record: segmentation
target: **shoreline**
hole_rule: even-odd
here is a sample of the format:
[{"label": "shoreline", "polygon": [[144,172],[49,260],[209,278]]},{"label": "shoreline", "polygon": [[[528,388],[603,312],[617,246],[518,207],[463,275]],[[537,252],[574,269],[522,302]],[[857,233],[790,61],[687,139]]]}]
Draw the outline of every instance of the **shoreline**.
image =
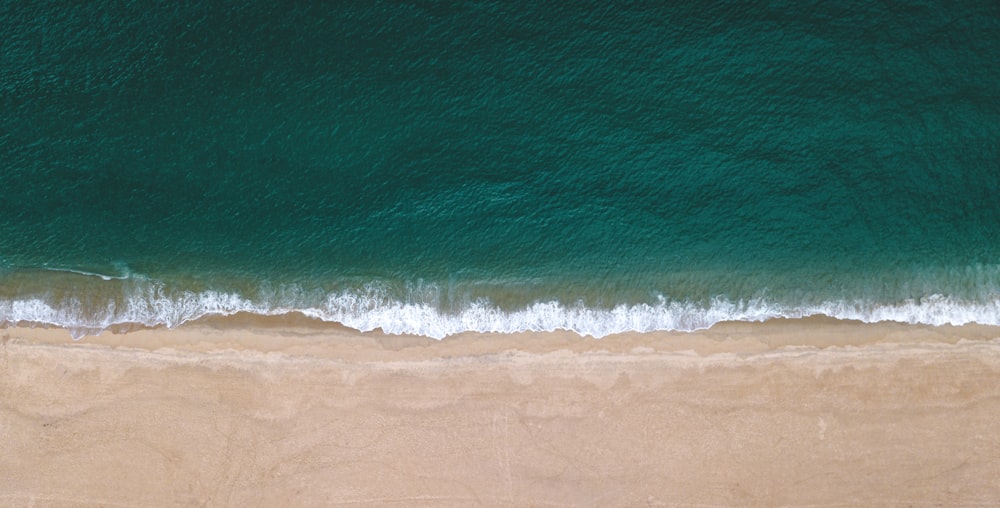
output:
[{"label": "shoreline", "polygon": [[1000,436],[995,423],[1000,413],[1000,327],[864,324],[823,318],[723,324],[698,332],[631,333],[595,339],[569,333],[465,334],[441,340],[360,332],[295,316],[272,318],[244,315],[199,320],[173,329],[145,329],[72,341],[64,329],[15,327],[3,329],[0,380],[0,501],[15,506],[150,505],[411,505],[804,505],[990,504],[1000,498]]},{"label": "shoreline", "polygon": [[141,349],[153,351],[163,348],[197,352],[210,352],[218,350],[249,350],[330,357],[369,348],[368,357],[384,349],[384,354],[473,355],[507,350],[540,353],[563,349],[579,352],[595,349],[613,352],[630,352],[635,348],[661,352],[688,351],[702,356],[717,353],[749,354],[790,347],[824,348],[881,344],[956,343],[960,341],[984,341],[1000,338],[1000,326],[975,324],[957,325],[910,324],[888,321],[869,323],[818,315],[801,318],[775,318],[762,321],[723,321],[705,329],[685,331],[622,332],[598,338],[568,330],[509,332],[464,332],[439,339],[417,335],[385,333],[380,330],[362,332],[338,323],[318,320],[296,312],[279,315],[263,315],[240,312],[232,315],[203,317],[172,328],[135,325],[73,339],[69,330],[58,326],[31,323],[0,327],[0,335],[41,344],[96,345]]}]

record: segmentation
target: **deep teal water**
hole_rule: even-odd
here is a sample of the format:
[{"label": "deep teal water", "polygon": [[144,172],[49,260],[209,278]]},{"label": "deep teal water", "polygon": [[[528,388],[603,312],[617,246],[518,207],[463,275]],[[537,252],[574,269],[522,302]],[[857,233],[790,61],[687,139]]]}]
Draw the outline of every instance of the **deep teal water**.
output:
[{"label": "deep teal water", "polygon": [[173,2],[7,2],[0,6],[0,310],[0,322],[52,322],[84,332],[120,323],[175,324],[208,313],[301,311],[352,326],[440,336],[459,331],[570,328],[596,336],[628,329],[697,328],[722,320],[825,314],[843,318],[934,323],[1000,322],[1000,4],[993,2],[853,2],[387,2],[185,3]]}]

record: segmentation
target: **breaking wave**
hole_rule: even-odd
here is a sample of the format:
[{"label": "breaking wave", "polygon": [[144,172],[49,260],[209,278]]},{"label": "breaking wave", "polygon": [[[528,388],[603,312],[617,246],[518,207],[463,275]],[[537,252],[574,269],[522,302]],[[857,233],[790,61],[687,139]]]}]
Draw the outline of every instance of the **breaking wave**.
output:
[{"label": "breaking wave", "polygon": [[420,335],[438,339],[463,332],[514,332],[567,330],[597,338],[622,332],[689,331],[707,328],[724,321],[761,321],[777,318],[799,318],[817,315],[866,322],[892,321],[912,324],[957,325],[972,323],[1000,325],[1000,294],[976,301],[935,294],[896,302],[850,301],[828,301],[806,304],[789,303],[760,298],[735,301],[720,297],[703,302],[670,300],[662,295],[652,302],[599,307],[543,299],[514,308],[503,308],[487,298],[478,298],[459,305],[441,306],[439,290],[425,288],[401,299],[377,284],[356,289],[327,292],[307,291],[294,286],[258,291],[252,297],[220,290],[176,291],[157,281],[139,280],[124,284],[116,294],[85,298],[71,292],[18,296],[6,295],[0,302],[0,324],[42,324],[67,328],[75,339],[122,326],[174,327],[206,316],[223,316],[241,313],[280,315],[296,312],[325,322],[334,322],[362,331],[381,330],[386,333]]}]

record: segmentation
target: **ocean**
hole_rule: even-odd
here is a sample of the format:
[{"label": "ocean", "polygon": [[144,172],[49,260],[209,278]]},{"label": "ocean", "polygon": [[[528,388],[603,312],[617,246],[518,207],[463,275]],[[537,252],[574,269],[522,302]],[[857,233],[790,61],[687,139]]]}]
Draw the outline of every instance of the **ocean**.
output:
[{"label": "ocean", "polygon": [[57,325],[78,336],[138,326],[174,326],[206,315],[299,313],[359,329],[442,337],[465,331],[571,330],[595,337],[626,331],[694,330],[722,321],[825,315],[841,319],[938,324],[1000,324],[1000,5],[987,1],[537,2],[511,1],[215,2],[97,2],[4,2],[0,7],[0,303],[0,323]]}]

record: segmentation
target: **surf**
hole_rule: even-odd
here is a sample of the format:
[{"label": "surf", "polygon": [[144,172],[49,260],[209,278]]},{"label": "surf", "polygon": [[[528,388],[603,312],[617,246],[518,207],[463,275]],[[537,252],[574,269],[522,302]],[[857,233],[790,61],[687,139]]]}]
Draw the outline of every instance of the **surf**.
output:
[{"label": "surf", "polygon": [[69,330],[74,339],[128,327],[175,327],[209,316],[226,316],[243,313],[272,317],[296,313],[324,322],[335,323],[364,332],[379,331],[390,334],[425,336],[438,339],[467,332],[500,333],[568,331],[596,339],[624,332],[695,331],[728,321],[760,322],[772,319],[820,316],[871,323],[887,321],[938,326],[971,324],[1000,325],[1000,294],[988,294],[978,299],[936,293],[891,301],[863,297],[809,302],[766,296],[738,300],[719,295],[706,300],[672,299],[660,294],[648,302],[589,305],[582,300],[538,299],[517,305],[500,305],[488,297],[479,297],[458,303],[446,299],[447,289],[430,283],[417,285],[403,296],[387,284],[368,284],[360,287],[331,291],[304,288],[297,285],[268,285],[250,294],[217,289],[189,290],[146,278],[127,279],[107,278],[67,271],[64,276],[99,280],[87,290],[54,292],[42,291],[3,295],[0,299],[0,325],[51,325]]}]

